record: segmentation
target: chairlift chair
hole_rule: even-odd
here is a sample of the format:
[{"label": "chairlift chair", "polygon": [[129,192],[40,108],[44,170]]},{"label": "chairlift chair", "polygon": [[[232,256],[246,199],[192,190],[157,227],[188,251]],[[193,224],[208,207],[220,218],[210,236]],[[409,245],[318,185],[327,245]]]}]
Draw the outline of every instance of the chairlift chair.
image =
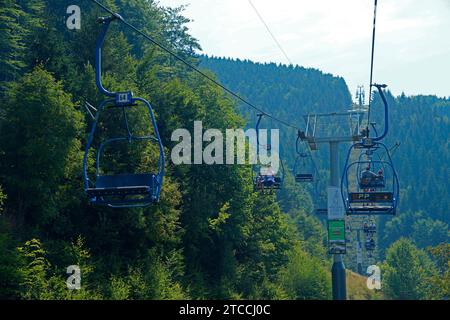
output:
[{"label": "chairlift chair", "polygon": [[[386,86],[384,85],[374,85],[378,90],[383,101],[385,110],[385,126],[383,135],[374,138],[366,137],[351,146],[348,152],[341,181],[341,193],[345,206],[347,215],[395,215],[399,197],[399,184],[397,174],[388,149],[385,144],[380,141],[387,135],[388,129],[388,105],[382,89]],[[362,168],[382,168],[382,177],[375,178],[376,173],[370,172],[373,178],[369,179],[365,176]],[[361,157],[361,151],[368,157],[364,161]],[[359,157],[354,155],[359,153]]]},{"label": "chairlift chair", "polygon": [[365,240],[365,249],[368,251],[374,251],[376,248],[376,244],[374,239],[372,238]]},{"label": "chairlift chair", "polygon": [[299,132],[297,137],[296,144],[296,152],[297,156],[295,162],[293,171],[295,177],[295,181],[299,183],[309,183],[314,182],[314,174],[313,176],[314,168],[314,164],[310,154],[306,153],[308,152],[301,151],[299,145],[301,137],[301,132]]},{"label": "chairlift chair", "polygon": [[[387,149],[383,143],[376,142],[376,146],[382,147],[378,150],[384,150],[388,156],[387,160],[365,160],[348,163],[352,152],[355,148],[355,145],[350,148],[348,155],[343,178],[341,182],[347,214],[352,215],[391,215],[395,214],[399,192],[398,178]],[[379,180],[367,182],[363,180],[362,172],[357,167],[368,166],[382,166],[384,169],[382,182]],[[350,181],[351,177],[353,177],[353,181]]]},{"label": "chairlift chair", "polygon": [[[281,170],[282,171],[271,173],[264,172],[272,167],[270,165],[256,164],[253,172],[256,168],[256,174],[253,179],[254,181],[254,187],[255,191],[266,191],[281,190],[284,179],[284,167],[283,163],[280,158]],[[259,162],[259,151],[261,146],[265,147],[267,151],[271,151],[271,144],[264,145],[264,146],[260,144],[259,135],[259,129],[260,123],[264,115],[262,113],[257,115],[258,118],[256,126],[256,149],[257,159]]]},{"label": "chairlift chair", "polygon": [[[96,51],[96,83],[100,92],[111,98],[102,102],[98,109],[89,135],[85,151],[83,163],[83,172],[84,188],[91,204],[96,205],[103,205],[116,208],[133,207],[141,207],[146,206],[159,201],[164,175],[164,152],[161,140],[152,107],[148,101],[142,98],[134,97],[131,91],[121,92],[109,92],[103,87],[101,79],[101,50],[111,21],[122,18],[116,14],[111,17],[99,19],[103,26],[102,30],[97,40]],[[106,146],[124,142],[131,144],[137,143],[141,141],[154,141],[158,146],[159,154],[157,168],[156,172],[132,173],[125,173],[103,174],[101,170],[101,159]],[[94,179],[88,178],[88,156],[91,149],[98,122],[101,114],[115,108],[121,108],[123,112],[125,125],[127,130],[127,136],[113,137],[101,142],[96,155],[96,174]],[[154,135],[134,136],[130,130],[126,110],[130,108],[136,108],[139,104],[143,104],[148,111],[149,120],[153,128]]]}]

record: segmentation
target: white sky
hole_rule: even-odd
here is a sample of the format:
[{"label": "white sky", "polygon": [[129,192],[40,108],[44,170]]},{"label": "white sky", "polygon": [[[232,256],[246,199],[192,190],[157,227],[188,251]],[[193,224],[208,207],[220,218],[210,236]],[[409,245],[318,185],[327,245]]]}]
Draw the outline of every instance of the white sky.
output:
[{"label": "white sky", "polygon": [[[306,67],[318,68],[324,72],[344,77],[352,94],[356,91],[357,85],[361,84],[368,88],[374,0],[251,0],[293,63]],[[378,0],[376,53],[375,57],[374,82],[388,84],[391,91],[397,95],[404,91],[407,95],[418,94],[435,94],[439,96],[450,96],[450,0]],[[247,0],[160,0],[159,3],[164,6],[188,5],[184,15],[193,20],[188,26],[191,34],[199,40],[205,54],[211,55],[247,59],[260,62],[275,62],[288,63]]]}]

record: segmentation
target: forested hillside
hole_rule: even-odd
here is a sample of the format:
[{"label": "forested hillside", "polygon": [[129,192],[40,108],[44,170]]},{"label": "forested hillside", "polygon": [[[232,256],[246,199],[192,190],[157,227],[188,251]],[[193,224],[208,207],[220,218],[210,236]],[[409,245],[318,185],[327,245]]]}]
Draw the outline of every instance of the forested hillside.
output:
[{"label": "forested hillside", "polygon": [[[433,96],[404,96],[394,97],[389,94],[388,98],[390,106],[390,130],[386,144],[392,148],[397,142],[401,145],[392,152],[400,180],[401,198],[398,217],[383,219],[381,223],[382,235],[380,239],[382,249],[386,248],[402,236],[411,238],[419,247],[424,248],[448,241],[448,232],[450,200],[450,153],[449,149],[450,137],[450,100]],[[305,127],[303,116],[309,113],[329,113],[349,110],[352,104],[351,95],[343,79],[312,69],[272,64],[265,64],[222,58],[206,57],[202,58],[202,65],[214,71],[222,82],[248,99],[268,108],[269,112],[277,117]],[[295,131],[277,123],[268,123],[268,126],[276,127],[282,130],[281,149],[282,157],[288,160],[292,169],[295,155]],[[321,171],[322,187],[326,187],[328,177],[327,170],[329,164],[327,146],[322,146],[314,154],[317,167]],[[375,95],[373,116],[378,125],[382,123],[383,109],[379,96]],[[248,120],[251,124],[256,118],[253,114]],[[341,149],[344,154],[348,145]],[[244,114],[246,108],[242,106]]]},{"label": "forested hillside", "polygon": [[[1,12],[2,34],[1,80],[0,165],[2,215],[0,239],[0,297],[34,299],[97,298],[128,299],[220,298],[329,299],[330,293],[329,263],[323,246],[324,234],[318,221],[308,218],[297,200],[297,208],[290,208],[290,214],[283,213],[274,195],[261,197],[253,191],[250,166],[175,166],[168,161],[160,204],[142,209],[113,209],[89,206],[83,190],[81,175],[82,156],[92,118],[84,107],[85,100],[96,106],[102,99],[94,84],[94,44],[100,28],[95,20],[106,13],[83,1],[83,24],[81,30],[69,31],[61,19],[71,1],[7,1]],[[167,158],[173,145],[170,134],[178,127],[193,131],[193,120],[203,121],[205,127],[224,129],[242,127],[244,123],[236,111],[234,103],[216,87],[132,33],[116,24],[109,35],[103,51],[105,87],[132,91],[148,99],[154,107]],[[184,25],[188,20],[181,16],[179,9],[164,9],[151,2],[134,0],[130,1],[107,1],[107,5],[118,7],[132,21],[159,41],[195,64],[199,61],[191,54],[200,44],[187,33]],[[82,290],[69,291],[65,288],[66,268],[70,265],[80,265],[82,273]],[[148,148],[143,154],[111,160],[151,165],[158,156],[156,148]],[[145,114],[136,113],[129,120],[137,126],[145,125]],[[105,128],[116,128],[118,119],[110,116],[101,124]]]},{"label": "forested hillside", "polygon": [[[331,299],[330,258],[327,254],[325,230],[320,220],[311,214],[313,201],[308,191],[296,185],[292,176],[288,174],[282,191],[264,196],[254,190],[251,165],[174,165],[170,160],[172,131],[186,127],[192,134],[194,121],[202,121],[204,128],[230,129],[251,126],[255,117],[209,81],[119,23],[113,24],[103,49],[103,79],[105,87],[112,90],[130,90],[150,101],[154,109],[167,160],[160,203],[144,208],[116,209],[89,205],[83,186],[82,161],[92,118],[86,102],[96,107],[104,99],[95,86],[94,47],[100,28],[96,18],[107,14],[89,1],[68,1],[4,0],[0,9],[0,183],[0,299]],[[438,299],[448,296],[448,239],[442,234],[449,221],[445,211],[448,207],[448,101],[431,97],[398,97],[393,108],[407,114],[395,113],[392,141],[401,140],[403,144],[396,155],[402,182],[403,200],[399,217],[387,222],[384,231],[385,247],[389,246],[385,261],[387,298]],[[210,69],[209,74],[277,116],[296,122],[307,112],[345,111],[351,103],[351,97],[343,79],[309,69],[208,58],[198,55],[201,43],[189,34],[181,9],[165,8],[150,0],[104,0],[104,4],[123,14],[127,20],[190,63]],[[133,152],[105,158],[106,166],[154,168],[159,155],[156,145],[150,145]],[[109,134],[120,132],[123,115],[114,114],[102,119],[96,143]],[[83,9],[81,30],[69,30],[65,25],[66,8],[75,3]],[[67,266],[78,265],[81,271],[81,290],[67,290]],[[149,115],[136,108],[129,115],[130,124],[138,131],[149,127]],[[282,131],[282,156],[292,163],[295,132]],[[326,177],[326,156],[317,156],[322,175]],[[96,163],[93,152],[88,158],[89,165]]]},{"label": "forested hillside", "polygon": [[[220,80],[226,85],[276,117],[287,121],[301,128],[305,127],[304,115],[311,113],[344,112],[348,110],[352,103],[351,96],[343,78],[324,73],[315,69],[307,69],[300,66],[288,66],[271,63],[263,64],[226,58],[218,58],[202,56],[201,65],[215,72]],[[292,167],[295,156],[295,142],[297,134],[295,129],[281,125],[277,122],[268,119],[260,126],[264,128],[277,128],[281,130],[280,137],[280,146],[282,157],[289,161]],[[241,110],[247,121],[247,126],[254,127],[257,119],[254,111],[245,106],[241,106]]]}]

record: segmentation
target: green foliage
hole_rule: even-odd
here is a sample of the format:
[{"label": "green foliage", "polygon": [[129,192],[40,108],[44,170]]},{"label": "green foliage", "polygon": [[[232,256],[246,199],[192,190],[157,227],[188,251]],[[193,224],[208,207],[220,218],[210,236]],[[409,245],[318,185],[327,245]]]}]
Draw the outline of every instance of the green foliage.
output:
[{"label": "green foliage", "polygon": [[433,276],[431,280],[433,284],[437,291],[435,294],[438,297],[443,297],[447,300],[450,295],[450,243],[443,243],[435,247],[428,249],[439,271],[439,274]]},{"label": "green foliage", "polygon": [[83,240],[79,237],[76,242],[72,243],[70,250],[73,256],[73,262],[77,263],[80,268],[81,284],[81,288],[71,290],[67,289],[66,278],[70,275],[65,273],[66,270],[61,270],[50,262],[48,258],[48,253],[39,239],[34,239],[26,241],[24,245],[18,248],[21,265],[18,269],[21,277],[20,287],[20,292],[21,298],[26,299],[52,300],[59,299],[74,299],[78,300],[83,299],[99,299],[101,296],[96,288],[90,288],[89,279],[89,274],[93,271],[93,267],[88,260],[90,256],[88,252],[84,247]]},{"label": "green foliage", "polygon": [[[263,196],[253,191],[251,166],[214,165],[176,166],[168,161],[160,204],[151,207],[117,210],[88,206],[80,177],[85,138],[92,119],[81,107],[85,100],[96,106],[103,98],[95,87],[92,52],[99,29],[96,19],[101,12],[93,5],[83,6],[83,28],[77,31],[68,31],[60,19],[61,9],[72,3],[68,0],[58,1],[25,0],[17,2],[6,0],[0,11],[1,49],[0,67],[3,102],[0,111],[0,208],[0,298],[47,299],[323,299],[330,299],[329,263],[324,246],[325,235],[321,222],[311,214],[317,202],[311,187],[298,187],[290,173],[286,173],[285,188],[276,195]],[[202,121],[205,128],[227,129],[253,125],[254,114],[246,112],[221,90],[130,31],[114,24],[102,50],[104,86],[111,90],[133,90],[135,95],[148,98],[154,108],[167,159],[175,143],[170,136],[175,129],[184,128],[193,133],[193,121]],[[131,0],[109,0],[108,6],[127,13],[128,20],[186,59],[216,72],[223,83],[283,119],[299,118],[307,112],[328,112],[333,100],[333,111],[346,109],[352,101],[343,79],[313,69],[224,59],[198,58],[194,52],[201,47],[188,31],[182,8],[165,8],[153,1]],[[400,243],[391,248],[386,264],[391,297],[436,298],[448,294],[448,268],[441,261],[445,256],[439,247],[431,254],[440,272],[434,272],[430,260],[412,245]],[[408,216],[387,226],[386,245],[404,234],[411,234],[416,244],[421,247],[449,241],[443,234],[449,219],[442,212],[446,202],[430,201],[434,213]],[[155,144],[143,145],[132,148],[125,144],[105,153],[103,172],[121,171],[146,171],[155,169],[159,151]],[[123,114],[111,112],[102,114],[88,163],[95,166],[95,152],[103,138],[124,134]],[[442,131],[448,123],[444,109],[438,109],[439,100],[428,98],[408,99],[398,98],[399,105],[411,107],[415,113],[422,112],[420,104],[433,105],[433,137],[443,140]],[[152,133],[147,112],[136,106],[127,112],[133,133]],[[295,133],[283,128],[281,153],[287,170],[293,165]],[[67,290],[67,268],[76,264],[81,270],[81,290]],[[430,171],[431,178],[425,182],[436,197],[446,199],[445,181]],[[411,195],[424,188],[401,189],[408,203],[402,208],[418,208]],[[403,257],[414,266],[412,274],[398,274],[397,269],[405,271]],[[442,146],[440,168],[445,168],[446,148]],[[317,155],[318,166],[323,167],[327,153]],[[418,169],[414,166],[405,168],[404,174]],[[419,279],[420,285],[414,286],[409,279]],[[276,128],[276,123],[268,122],[267,127]],[[442,181],[436,188],[431,180]],[[432,285],[441,288],[433,293]]]},{"label": "green foliage", "polygon": [[6,196],[3,192],[2,188],[1,187],[0,185],[0,214],[3,210],[4,203],[7,197]]},{"label": "green foliage", "polygon": [[2,32],[2,36],[0,39],[0,50],[2,53],[2,59],[0,59],[0,83],[3,87],[5,81],[9,81],[13,80],[25,65],[23,61],[23,55],[25,47],[23,41],[25,30],[24,26],[19,21],[23,18],[25,14],[19,4],[18,4],[13,0],[4,0],[0,9],[0,29]]},{"label": "green foliage", "polygon": [[116,275],[118,274],[112,274],[109,280],[109,285],[107,295],[108,299],[119,300],[129,299],[138,300],[152,299],[161,300],[180,300],[189,298],[183,286],[176,280],[177,276],[176,273],[182,263],[182,257],[175,252],[172,252],[165,261],[160,258],[153,251],[149,253],[148,262],[142,265],[132,267],[130,266],[126,274]]},{"label": "green foliage", "polygon": [[419,249],[409,240],[402,238],[394,243],[387,251],[386,260],[382,268],[382,285],[384,293],[388,298],[400,300],[411,300],[441,298],[437,294],[435,289],[430,281],[431,278],[436,275],[436,269],[432,262],[425,252]]},{"label": "green foliage", "polygon": [[383,243],[391,243],[404,235],[408,235],[408,238],[412,240],[418,248],[425,248],[429,246],[434,246],[444,242],[448,242],[448,224],[438,220],[434,220],[428,217],[422,212],[405,212],[393,218],[385,224]]},{"label": "green foliage", "polygon": [[57,187],[78,168],[81,157],[81,143],[78,138],[83,128],[82,117],[71,101],[70,95],[64,92],[60,83],[56,82],[50,74],[41,68],[37,68],[12,85],[8,92],[4,109],[6,121],[1,126],[0,148],[5,152],[2,157],[1,166],[2,172],[9,172],[3,177],[5,189],[9,196],[10,203],[14,204],[10,209],[14,214],[19,226],[23,225],[27,219],[34,221],[35,225],[44,224],[57,214],[59,197],[64,196],[64,190]]},{"label": "green foliage", "polygon": [[[447,212],[450,205],[450,199],[448,195],[450,176],[450,172],[446,169],[450,160],[448,130],[450,123],[450,100],[433,96],[417,96],[407,97],[403,95],[396,99],[390,98],[391,114],[391,121],[394,125],[386,142],[388,146],[401,141],[401,145],[394,155],[394,160],[398,164],[397,168],[401,183],[401,195],[400,208],[401,212],[412,211],[423,211],[428,219],[439,220],[448,224],[450,220]],[[376,122],[381,115],[377,114]],[[416,179],[419,175],[420,180]]]},{"label": "green foliage", "polygon": [[[448,213],[450,172],[447,168],[450,160],[448,133],[450,114],[450,99],[433,96],[414,96],[408,97],[403,94],[395,99],[388,91],[387,97],[390,107],[390,131],[384,142],[389,147],[400,141],[400,147],[392,154],[400,180],[400,188],[399,217],[408,212],[422,211],[422,215],[416,215],[403,226],[396,226],[394,232],[387,219],[382,219],[380,225],[381,236],[379,240],[382,254],[389,245],[400,237],[412,237],[421,248],[449,240],[443,236],[444,225],[450,223]],[[277,117],[292,122],[303,129],[304,125],[300,120],[305,114],[320,113],[329,113],[348,110],[352,103],[349,91],[343,79],[327,74],[322,74],[319,70],[268,63],[256,63],[246,60],[211,57],[202,56],[202,66],[214,71],[224,84]],[[285,161],[285,168],[293,168],[295,157],[295,141],[297,132],[269,119],[262,128],[280,128],[281,156]],[[306,190],[311,194],[314,205],[323,206],[326,199],[323,195],[328,177],[328,162],[329,156],[327,148],[320,147],[314,154],[315,165],[320,171],[318,194],[313,190]],[[304,204],[304,209],[309,212],[309,201],[304,198],[300,203],[294,194],[306,191],[298,188],[296,192],[288,191],[281,192],[280,203],[286,212],[299,203]],[[372,121],[382,125],[384,116],[382,103],[379,95],[375,93],[371,113]],[[246,117],[249,126],[254,126],[256,115],[245,106],[241,106],[242,112]],[[415,224],[416,231],[412,230],[412,226],[420,219],[428,219]],[[345,154],[347,146],[342,145],[341,153]],[[322,126],[320,130],[328,130]]]},{"label": "green foliage", "polygon": [[175,279],[181,275],[176,273],[179,270],[181,265],[182,259],[175,251],[170,257],[164,261],[160,259],[155,259],[150,266],[150,282],[148,286],[150,290],[150,295],[151,299],[162,300],[179,300],[188,299],[188,296],[181,284]]},{"label": "green foliage", "polygon": [[[352,101],[344,79],[327,74],[315,69],[271,63],[257,63],[247,60],[201,56],[201,66],[213,71],[221,81],[226,86],[278,118],[286,120],[303,128],[303,116],[309,113],[321,113],[347,111]],[[280,129],[280,154],[285,163],[285,170],[293,169],[296,155],[295,150],[295,143],[298,132],[294,129],[283,126],[276,122],[268,119],[261,125],[261,129]],[[254,128],[256,121],[256,111],[240,104],[240,110],[246,119],[248,127]],[[323,167],[322,162],[326,161],[326,153],[321,153],[317,162],[318,167]]]},{"label": "green foliage", "polygon": [[[40,241],[36,239],[32,239],[32,240],[25,242],[24,246],[18,248],[20,256],[24,259],[24,264],[20,270],[23,280],[21,284],[24,289],[22,294],[22,298],[27,299],[54,299],[52,286],[56,283],[53,278],[49,278],[48,275],[50,271],[50,264],[46,257],[46,251],[44,250]],[[63,283],[62,278],[60,282]]]},{"label": "green foliage", "polygon": [[242,292],[244,297],[247,296],[254,298],[260,297],[258,293],[265,292],[261,298],[271,299],[276,298],[270,294],[278,294],[278,290],[273,291],[273,286],[277,281],[277,276],[282,267],[289,261],[289,254],[292,247],[299,243],[296,234],[295,227],[289,223],[288,217],[279,210],[278,206],[273,198],[255,197],[254,207],[249,219],[247,226],[245,241],[245,245],[238,249],[236,256],[241,265],[238,269],[238,273],[237,292]]},{"label": "green foliage", "polygon": [[289,258],[289,262],[285,268],[280,273],[280,281],[287,294],[290,299],[311,300],[326,300],[331,299],[331,279],[328,266],[324,266],[323,261],[318,260],[317,258],[303,251],[298,246],[291,251]]},{"label": "green foliage", "polygon": [[415,221],[413,227],[413,231],[412,238],[418,247],[423,248],[427,246],[432,246],[436,245],[440,243],[448,242],[449,238],[448,232],[449,228],[447,224],[441,221],[435,220],[429,218],[427,219],[422,219]]},{"label": "green foliage", "polygon": [[221,229],[221,225],[225,224],[227,220],[230,216],[229,212],[228,214],[227,212],[229,208],[230,207],[228,203],[225,203],[222,208],[220,208],[217,218],[208,218],[209,229],[210,228],[212,232],[216,233],[220,233],[224,232]]},{"label": "green foliage", "polygon": [[[0,299],[4,300],[7,299],[18,299],[20,292],[21,273],[18,270],[20,266],[20,259],[16,249],[15,242],[8,233],[8,228],[1,223],[0,226],[0,292]],[[0,222],[4,222],[1,219]]]},{"label": "green foliage", "polygon": [[[19,294],[26,299],[83,299],[87,298],[134,299],[180,299],[190,297],[263,297],[282,298],[287,296],[277,283],[277,273],[288,261],[288,255],[298,236],[292,223],[281,211],[274,198],[264,199],[253,194],[250,167],[215,166],[169,167],[159,205],[144,209],[121,210],[120,214],[110,209],[86,207],[79,178],[82,150],[82,135],[89,118],[79,112],[73,97],[87,96],[92,104],[101,100],[94,87],[91,52],[83,49],[93,44],[99,27],[87,19],[82,31],[68,34],[64,27],[55,23],[58,10],[54,3],[46,2],[44,7],[31,1],[22,3],[28,24],[32,25],[23,41],[33,50],[22,59],[32,71],[10,84],[2,116],[0,147],[2,158],[1,177],[8,196],[7,219],[14,222],[18,230],[28,229],[41,238],[46,248],[37,239],[26,243],[19,252],[24,262],[20,269],[23,280]],[[192,128],[193,120],[203,120],[204,126],[223,129],[243,126],[243,122],[236,112],[233,102],[218,88],[169,59],[141,40],[130,39],[131,34],[112,28],[103,51],[104,85],[110,89],[131,89],[137,94],[148,93],[156,112],[164,144],[171,148],[170,133],[179,127]],[[145,19],[144,29],[194,63],[193,50],[198,47],[196,40],[189,36],[185,24],[189,21],[181,15],[181,9],[165,9],[141,1],[117,2],[117,5],[135,13],[128,18],[137,23]],[[157,162],[156,146],[142,146],[130,152],[119,146],[117,154],[106,155],[103,170],[147,170]],[[111,113],[100,120],[98,136],[94,139],[95,148],[104,137],[121,133],[121,115]],[[82,290],[67,291],[63,274],[67,265],[79,265],[82,273]],[[128,115],[134,132],[141,133],[148,131],[148,116],[135,107]],[[97,15],[86,10],[86,17]],[[93,164],[93,153],[87,160]],[[80,48],[79,43],[87,44]]]},{"label": "green foliage", "polygon": [[111,299],[116,300],[125,300],[129,298],[130,294],[131,287],[121,278],[113,275],[111,278],[110,291]]}]

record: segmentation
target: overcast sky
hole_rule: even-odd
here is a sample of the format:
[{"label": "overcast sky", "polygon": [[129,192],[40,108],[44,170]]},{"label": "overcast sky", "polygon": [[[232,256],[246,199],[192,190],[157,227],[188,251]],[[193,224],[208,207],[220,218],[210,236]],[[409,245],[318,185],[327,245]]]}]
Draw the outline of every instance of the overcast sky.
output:
[{"label": "overcast sky", "polygon": [[[352,93],[356,92],[356,87],[360,84],[368,88],[373,14],[373,0],[251,0],[292,62],[301,66],[317,68],[325,72],[344,77]],[[376,53],[375,58],[374,82],[386,83],[394,94],[433,94],[450,97],[450,0],[378,0]],[[171,6],[188,5],[184,15],[193,20],[188,26],[191,34],[199,40],[205,54],[245,59],[262,62],[274,62],[289,63],[271,37],[247,0],[159,0],[162,6]]]}]

